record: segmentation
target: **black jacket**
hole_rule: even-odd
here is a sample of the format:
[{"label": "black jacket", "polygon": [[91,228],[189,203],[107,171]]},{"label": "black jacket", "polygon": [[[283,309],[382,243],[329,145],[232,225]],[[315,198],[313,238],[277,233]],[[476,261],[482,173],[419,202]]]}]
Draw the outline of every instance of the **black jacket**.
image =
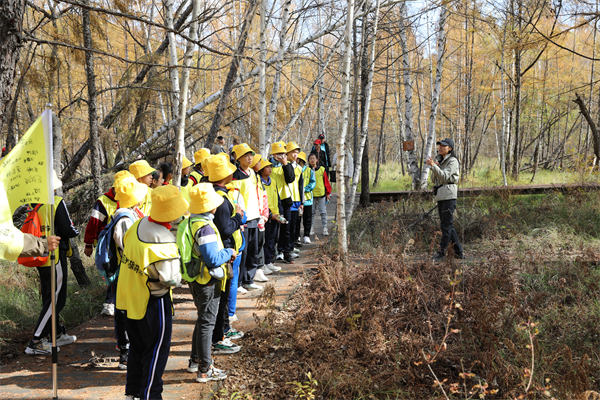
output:
[{"label": "black jacket", "polygon": [[320,150],[318,153],[314,143],[312,148],[311,153],[317,155],[318,161],[318,166],[322,166],[327,170],[332,167],[331,166],[331,162],[330,151],[329,146],[327,142],[322,143],[325,147],[325,151]]},{"label": "black jacket", "polygon": [[[239,213],[232,217],[233,207],[231,203],[226,199],[217,209],[213,221],[219,232],[225,248],[235,248],[235,242],[232,236],[235,231],[239,229],[242,224],[242,217]],[[213,184],[215,191],[222,196],[221,192],[227,193],[227,189],[219,185]]]}]

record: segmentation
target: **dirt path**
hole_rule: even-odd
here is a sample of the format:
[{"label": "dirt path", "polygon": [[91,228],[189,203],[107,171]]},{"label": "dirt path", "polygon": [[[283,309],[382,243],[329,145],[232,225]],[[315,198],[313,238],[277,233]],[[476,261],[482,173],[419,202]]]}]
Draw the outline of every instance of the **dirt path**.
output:
[{"label": "dirt path", "polygon": [[[118,369],[116,361],[104,367],[91,367],[89,361],[93,356],[116,357],[113,318],[99,316],[69,331],[70,335],[77,335],[77,341],[71,345],[63,346],[58,356],[58,398],[65,400],[85,399],[108,400],[124,398],[126,372]],[[208,385],[195,382],[195,375],[186,372],[191,346],[191,338],[197,314],[189,290],[185,286],[174,291],[175,315],[173,321],[173,331],[170,354],[166,370],[163,376],[164,384],[163,399],[200,399],[209,397],[212,388]],[[0,399],[52,399],[51,356],[29,356],[21,354],[10,364],[0,367]],[[316,251],[320,241],[312,236],[313,243],[302,248],[300,254],[293,265],[279,264],[283,269],[280,273],[269,275],[270,280],[267,284],[273,284],[277,294],[277,307],[281,307],[296,288],[301,279],[305,269],[315,267]],[[261,291],[256,294],[244,294],[238,296],[237,315],[240,320],[233,325],[237,330],[246,331],[255,327],[253,313],[261,314],[256,305],[256,299]],[[215,356],[217,366],[228,371],[236,355],[223,356]],[[317,217],[316,226],[317,236],[321,239],[321,223]],[[328,208],[329,220],[333,219],[333,201]],[[241,345],[243,353],[244,338],[236,342]]]}]

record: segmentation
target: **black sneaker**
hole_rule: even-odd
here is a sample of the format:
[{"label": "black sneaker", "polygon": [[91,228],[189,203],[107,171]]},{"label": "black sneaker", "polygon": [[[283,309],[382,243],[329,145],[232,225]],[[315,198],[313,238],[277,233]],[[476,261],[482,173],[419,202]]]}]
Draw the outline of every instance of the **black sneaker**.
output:
[{"label": "black sneaker", "polygon": [[444,260],[445,256],[443,253],[439,252],[437,252],[432,258],[433,262],[437,262],[435,263],[442,262]]},{"label": "black sneaker", "polygon": [[122,352],[119,356],[119,363],[118,368],[121,370],[126,370],[127,368],[128,354],[128,350],[124,352]]},{"label": "black sneaker", "polygon": [[294,264],[293,259],[290,253],[284,253],[284,261],[290,264]]}]

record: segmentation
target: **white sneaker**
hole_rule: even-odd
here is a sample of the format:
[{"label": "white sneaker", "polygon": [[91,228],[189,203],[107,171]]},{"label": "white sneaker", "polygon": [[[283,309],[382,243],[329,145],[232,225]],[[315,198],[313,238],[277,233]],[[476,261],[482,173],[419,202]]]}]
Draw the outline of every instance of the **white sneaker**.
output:
[{"label": "white sneaker", "polygon": [[291,258],[294,259],[299,257],[300,256],[296,253],[291,253]]},{"label": "white sneaker", "polygon": [[245,284],[241,286],[246,289],[248,291],[258,290],[263,289],[263,287],[258,285],[254,283],[250,284]]},{"label": "white sneaker", "polygon": [[264,275],[268,275],[273,273],[273,272],[270,268],[269,269],[267,265],[264,265],[262,268]]},{"label": "white sneaker", "polygon": [[304,243],[306,244],[310,244],[311,242],[310,237],[308,236],[304,236]]},{"label": "white sneaker", "polygon": [[232,315],[234,316],[229,316],[229,323],[237,322],[238,320],[238,318],[236,314]]},{"label": "white sneaker", "polygon": [[276,257],[276,260],[282,260],[284,259],[284,255],[283,253],[279,253]]},{"label": "white sneaker", "polygon": [[324,227],[323,230],[323,236],[329,236],[329,235],[328,231],[326,227]]},{"label": "white sneaker", "polygon": [[300,251],[300,249],[296,248],[294,248],[293,253],[299,253]]},{"label": "white sneaker", "polygon": [[77,337],[73,335],[74,336],[69,335],[65,333],[61,333],[57,338],[56,341],[56,345],[59,346],[63,346],[74,343],[76,341]]},{"label": "white sneaker", "polygon": [[[45,338],[44,338],[37,342],[31,341],[25,351],[26,354],[33,355],[44,355],[51,354],[52,344],[48,342]],[[60,352],[60,347],[57,346],[57,352]]]},{"label": "white sneaker", "polygon": [[314,229],[315,228],[311,228],[310,233],[310,235],[314,235],[315,234]]},{"label": "white sneaker", "polygon": [[136,397],[132,395],[125,395],[125,400],[140,400],[140,398],[138,397]]},{"label": "white sneaker", "polygon": [[248,292],[243,286],[241,286],[237,288],[238,295],[239,294],[244,294]]},{"label": "white sneaker", "polygon": [[255,275],[254,280],[260,282],[267,282],[269,279],[266,277],[264,272],[263,269],[258,269]]},{"label": "white sneaker", "polygon": [[101,313],[102,316],[114,316],[114,304],[106,303],[104,303]]},{"label": "white sneaker", "polygon": [[267,265],[266,266],[273,272],[277,272],[281,271],[282,268],[272,263],[271,263]]}]

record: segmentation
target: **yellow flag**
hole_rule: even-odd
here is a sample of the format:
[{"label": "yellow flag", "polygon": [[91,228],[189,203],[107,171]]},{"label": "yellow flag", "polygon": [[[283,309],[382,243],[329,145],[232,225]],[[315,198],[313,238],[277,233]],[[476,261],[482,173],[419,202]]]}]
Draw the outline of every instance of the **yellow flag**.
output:
[{"label": "yellow flag", "polygon": [[23,248],[23,240],[22,235],[16,235],[12,220],[13,213],[20,205],[32,203],[54,204],[53,173],[53,166],[51,110],[46,110],[30,128],[13,149],[0,162],[0,257],[13,261],[20,252],[15,257],[14,253],[19,246]]}]

